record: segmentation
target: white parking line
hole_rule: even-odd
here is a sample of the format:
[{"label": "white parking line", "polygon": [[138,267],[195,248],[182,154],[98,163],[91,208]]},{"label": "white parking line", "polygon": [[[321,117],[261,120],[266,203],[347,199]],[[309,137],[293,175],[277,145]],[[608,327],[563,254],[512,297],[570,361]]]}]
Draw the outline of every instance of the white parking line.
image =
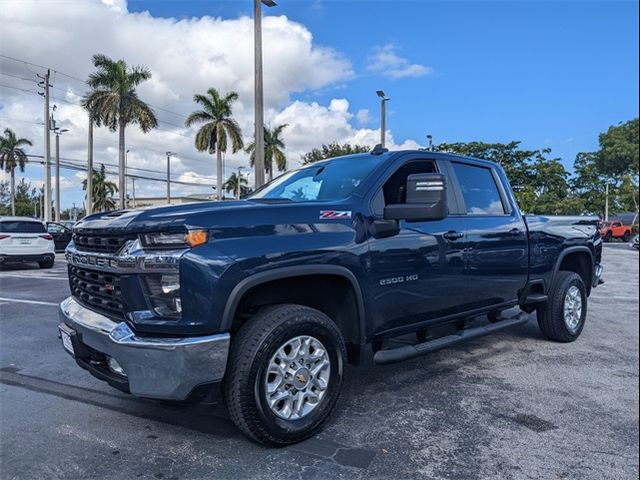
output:
[{"label": "white parking line", "polygon": [[31,300],[21,299],[14,299],[2,297],[0,297],[0,302],[19,303],[33,304],[40,305],[53,306],[58,307],[59,303]]},{"label": "white parking line", "polygon": [[16,273],[7,273],[3,272],[0,276],[0,279],[5,278],[19,278],[24,279],[24,278],[45,280],[49,279],[64,280],[68,280],[68,276],[46,275],[38,274],[40,275],[29,274],[26,272],[18,274]]}]

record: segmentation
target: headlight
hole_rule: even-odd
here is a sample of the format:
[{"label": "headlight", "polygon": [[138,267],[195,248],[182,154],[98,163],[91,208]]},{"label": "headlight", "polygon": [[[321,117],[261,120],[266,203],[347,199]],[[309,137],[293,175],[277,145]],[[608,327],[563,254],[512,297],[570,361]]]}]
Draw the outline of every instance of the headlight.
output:
[{"label": "headlight", "polygon": [[141,241],[144,247],[155,249],[172,249],[194,247],[201,245],[207,242],[209,233],[205,230],[192,230],[188,232],[165,232],[145,234],[141,235]]}]

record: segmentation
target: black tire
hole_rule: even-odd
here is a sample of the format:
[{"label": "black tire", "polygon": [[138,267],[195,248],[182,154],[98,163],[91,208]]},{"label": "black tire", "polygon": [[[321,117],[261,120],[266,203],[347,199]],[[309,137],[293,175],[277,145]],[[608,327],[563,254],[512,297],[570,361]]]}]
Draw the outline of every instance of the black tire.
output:
[{"label": "black tire", "polygon": [[[232,339],[226,374],[223,385],[223,398],[232,420],[241,431],[256,442],[272,446],[283,446],[302,441],[312,436],[320,430],[335,406],[341,390],[346,351],[341,334],[334,322],[321,312],[301,305],[284,304],[264,308],[239,329]],[[296,420],[282,419],[272,411],[266,399],[264,378],[271,358],[286,341],[302,335],[311,336],[320,341],[329,355],[330,373],[325,394],[315,408],[305,416]]]},{"label": "black tire", "polygon": [[[537,310],[537,318],[539,326],[543,334],[550,340],[561,342],[571,342],[577,339],[583,330],[587,313],[587,294],[585,285],[582,279],[577,273],[569,271],[559,271],[550,290],[547,302]],[[574,286],[578,288],[581,299],[581,312],[578,325],[571,330],[565,321],[564,307],[568,291]]]},{"label": "black tire", "polygon": [[611,231],[608,231],[605,236],[604,239],[605,242],[611,242],[613,237]]},{"label": "black tire", "polygon": [[625,242],[629,242],[631,238],[631,234],[630,231],[625,231],[623,237],[623,241]]},{"label": "black tire", "polygon": [[38,262],[40,268],[43,269],[48,269],[53,267],[54,263],[54,258],[48,258],[48,259],[41,261]]}]

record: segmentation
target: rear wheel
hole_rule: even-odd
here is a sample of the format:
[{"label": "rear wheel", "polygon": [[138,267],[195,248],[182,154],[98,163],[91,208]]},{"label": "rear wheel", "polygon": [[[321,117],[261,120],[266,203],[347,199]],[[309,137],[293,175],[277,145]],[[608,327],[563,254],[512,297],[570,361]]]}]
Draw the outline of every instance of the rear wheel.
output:
[{"label": "rear wheel", "polygon": [[45,259],[47,260],[40,261],[38,262],[39,266],[41,269],[45,269],[52,268],[54,264],[54,258],[52,257],[50,258]]},{"label": "rear wheel", "polygon": [[626,230],[623,236],[623,241],[625,242],[629,242],[631,237],[631,232]]},{"label": "rear wheel", "polygon": [[546,303],[537,310],[538,323],[543,334],[551,340],[562,342],[572,342],[578,338],[584,326],[587,312],[587,295],[585,285],[582,279],[577,273],[569,271],[558,271]]},{"label": "rear wheel", "polygon": [[279,305],[265,308],[243,325],[233,339],[224,383],[223,396],[231,418],[241,431],[251,438],[262,444],[281,446],[298,442],[310,437],[319,431],[333,409],[340,393],[345,359],[345,346],[338,328],[325,314],[309,307],[297,305]]},{"label": "rear wheel", "polygon": [[605,242],[611,242],[612,240],[612,232],[610,231],[608,231],[605,236],[604,239]]}]

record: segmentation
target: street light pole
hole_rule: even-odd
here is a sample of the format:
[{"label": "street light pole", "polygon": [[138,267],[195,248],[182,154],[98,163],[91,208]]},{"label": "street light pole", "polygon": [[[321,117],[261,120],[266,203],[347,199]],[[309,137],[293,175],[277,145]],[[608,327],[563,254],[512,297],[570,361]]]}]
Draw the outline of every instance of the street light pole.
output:
[{"label": "street light pole", "polygon": [[55,193],[55,221],[58,222],[60,221],[60,152],[59,139],[61,134],[68,131],[68,129],[60,129],[56,127],[54,130],[55,131],[56,141],[55,150],[56,148],[56,170]]},{"label": "street light pole", "polygon": [[385,146],[386,132],[386,103],[389,99],[381,89],[375,92],[381,100],[381,124],[380,143],[382,148],[386,147]]},{"label": "street light pole", "polygon": [[171,200],[170,185],[170,161],[171,157],[176,155],[175,153],[168,151],[166,152],[167,158],[167,171],[166,190],[167,204],[170,204]]},{"label": "street light pole", "polygon": [[433,151],[433,138],[431,134],[429,134],[426,136],[428,141],[428,146],[427,150],[429,151]]},{"label": "street light pole", "polygon": [[86,206],[85,210],[87,215],[92,214],[93,210],[93,128],[94,122],[92,117],[89,113],[88,140],[88,156],[87,173],[86,202]]},{"label": "street light pole", "polygon": [[238,168],[237,180],[236,193],[236,199],[240,200],[241,188],[241,182],[242,176],[241,172],[244,167],[240,166]]},{"label": "street light pole", "polygon": [[125,186],[124,191],[125,202],[128,203],[127,196],[127,186],[128,188],[127,180],[127,176],[128,158],[128,154],[130,151],[128,148],[125,152],[124,177],[125,175],[124,188]]},{"label": "street light pole", "polygon": [[264,184],[264,111],[263,88],[262,40],[262,10],[261,3],[270,8],[276,6],[276,2],[272,0],[254,0],[254,83],[255,105],[255,119],[254,123],[255,131],[254,151],[255,159],[255,187],[257,188]]}]

